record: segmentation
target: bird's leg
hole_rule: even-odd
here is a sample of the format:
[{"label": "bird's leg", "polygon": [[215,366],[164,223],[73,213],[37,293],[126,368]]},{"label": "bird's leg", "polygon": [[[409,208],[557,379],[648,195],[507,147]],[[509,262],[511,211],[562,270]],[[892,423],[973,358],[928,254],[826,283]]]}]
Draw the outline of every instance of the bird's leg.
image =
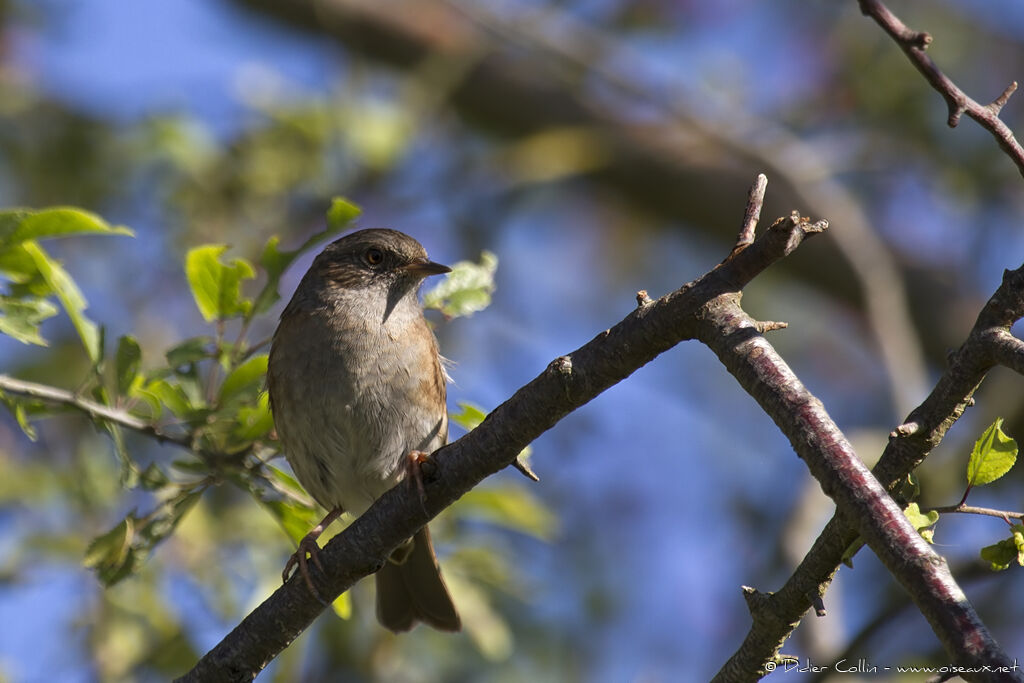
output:
[{"label": "bird's leg", "polygon": [[408,473],[416,488],[421,506],[426,514],[426,508],[425,506],[426,496],[423,480],[422,464],[430,462],[430,454],[422,451],[414,450],[409,453],[407,463]]},{"label": "bird's leg", "polygon": [[335,507],[305,536],[301,540],[296,551],[288,560],[282,574],[282,582],[287,582],[292,571],[296,566],[313,596],[323,602],[313,585],[308,568],[307,555],[320,571],[324,573],[319,557],[320,548],[317,541],[327,527],[341,515],[343,511],[340,507]]}]

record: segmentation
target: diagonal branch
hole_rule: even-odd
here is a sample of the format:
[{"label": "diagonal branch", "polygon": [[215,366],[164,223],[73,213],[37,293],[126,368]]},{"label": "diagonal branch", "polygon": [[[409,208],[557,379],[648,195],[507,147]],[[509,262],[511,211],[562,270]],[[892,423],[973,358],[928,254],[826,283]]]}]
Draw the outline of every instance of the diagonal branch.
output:
[{"label": "diagonal branch", "polygon": [[[351,587],[357,580],[377,570],[395,548],[445,508],[486,477],[510,465],[521,450],[564,417],[677,343],[694,338],[699,328],[697,317],[706,303],[727,292],[735,292],[770,265],[793,251],[807,235],[824,229],[821,223],[812,225],[795,215],[779,221],[756,241],[710,273],[657,300],[642,303],[624,319],[572,353],[555,359],[546,370],[497,408],[473,431],[438,451],[434,456],[435,476],[425,482],[425,501],[401,484],[382,496],[368,511],[330,541],[319,554],[326,572],[315,577],[316,591],[329,600]],[[250,680],[325,609],[301,581],[291,581],[274,592],[186,674],[180,681]]]},{"label": "diagonal branch", "polygon": [[713,350],[725,366],[785,434],[824,490],[836,503],[840,515],[854,527],[906,591],[928,621],[954,663],[965,668],[991,665],[1011,667],[1013,663],[999,648],[953,578],[946,563],[919,534],[890,495],[859,458],[818,399],[811,394],[757,329],[757,323],[740,309],[738,293],[726,293],[708,304],[708,312],[703,316],[699,339]]},{"label": "diagonal branch", "polygon": [[[891,490],[935,448],[969,405],[976,390],[991,367],[1022,344],[1008,332],[1013,323],[1024,316],[1024,266],[1016,270],[1004,273],[1003,281],[983,308],[963,345],[949,357],[949,365],[927,398],[891,433],[889,442],[873,473],[887,490]],[[732,673],[751,671],[775,659],[781,647],[815,599],[824,594],[840,564],[845,550],[859,536],[858,531],[841,519],[837,513],[829,522],[783,587],[768,597],[771,618],[759,619],[755,616],[754,623],[740,647],[721,669],[716,680],[756,680],[757,676],[733,678]]]},{"label": "diagonal branch", "polygon": [[[825,222],[812,224],[796,215],[781,219],[745,249],[735,253],[708,274],[653,302],[638,296],[638,309],[573,353],[555,359],[548,368],[489,415],[478,428],[435,453],[436,474],[425,485],[425,502],[401,484],[381,497],[364,515],[328,543],[320,555],[327,572],[316,579],[318,593],[332,598],[381,566],[395,547],[484,478],[511,464],[521,449],[564,417],[680,341],[698,338],[710,346],[728,368],[782,428],[816,477],[922,610],[955,663],[964,666],[1001,664],[1010,660],[992,640],[940,557],[926,544],[878,482],[860,462],[819,401],[809,393],[761,335],[763,326],[747,317],[738,304],[741,289],[769,265],[791,252],[808,236],[826,229]],[[179,680],[250,680],[324,609],[300,582],[290,582],[276,591]]]},{"label": "diagonal branch", "polygon": [[879,0],[858,0],[862,13],[872,18],[894,39],[916,68],[946,101],[949,109],[948,125],[955,128],[964,112],[993,135],[1001,148],[1016,165],[1020,173],[1024,177],[1024,149],[1014,136],[1012,131],[999,117],[1000,111],[1017,88],[1017,81],[1012,82],[996,100],[984,106],[968,96],[947,76],[943,73],[925,51],[933,39],[928,33],[915,31],[908,27]]}]

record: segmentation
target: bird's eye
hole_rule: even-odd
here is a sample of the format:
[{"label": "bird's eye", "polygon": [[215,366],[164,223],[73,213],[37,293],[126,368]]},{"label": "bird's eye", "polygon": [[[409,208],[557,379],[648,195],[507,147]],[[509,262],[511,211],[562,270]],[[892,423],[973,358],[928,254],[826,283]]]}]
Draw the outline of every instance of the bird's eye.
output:
[{"label": "bird's eye", "polygon": [[378,265],[383,262],[384,258],[383,251],[377,248],[369,248],[364,255],[365,260],[369,265],[374,266]]}]

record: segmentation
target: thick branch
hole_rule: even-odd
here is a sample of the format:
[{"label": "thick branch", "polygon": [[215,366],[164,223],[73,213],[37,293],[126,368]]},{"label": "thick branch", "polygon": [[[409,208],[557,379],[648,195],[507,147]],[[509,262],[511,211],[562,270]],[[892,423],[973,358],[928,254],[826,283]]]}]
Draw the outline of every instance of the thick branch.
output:
[{"label": "thick branch", "polygon": [[[368,511],[326,545],[320,555],[327,576],[315,574],[316,591],[330,600],[349,588],[355,581],[377,570],[393,550],[437,514],[486,477],[511,464],[521,450],[564,417],[674,345],[696,336],[698,313],[707,302],[742,287],[766,267],[794,250],[807,235],[823,229],[822,223],[811,225],[795,216],[780,221],[747,248],[705,276],[660,299],[640,305],[622,321],[577,350],[553,361],[546,370],[496,409],[475,430],[434,454],[435,475],[425,483],[426,500],[422,502],[402,484],[382,496]],[[302,581],[291,581],[276,591],[204,657],[181,681],[249,681],[316,618],[325,607],[311,595]]]},{"label": "thick branch", "polygon": [[[961,348],[949,357],[949,366],[928,397],[890,436],[889,442],[873,473],[886,489],[891,490],[935,448],[969,404],[976,389],[995,362],[1017,344],[1008,343],[1007,336],[1019,343],[1009,332],[1010,326],[1024,315],[1024,266],[1015,271],[1007,271],[1000,286],[982,309],[967,339]],[[756,677],[740,676],[738,672],[749,672],[772,660],[806,611],[812,607],[812,597],[823,595],[841,563],[844,550],[858,537],[858,530],[843,522],[837,514],[826,526],[800,564],[779,591],[771,595],[773,620],[756,620],[741,646],[721,669],[716,680],[756,680]]]},{"label": "thick branch", "polygon": [[740,309],[738,293],[728,293],[710,303],[703,317],[699,339],[716,352],[720,360],[782,430],[827,494],[834,499],[840,512],[856,529],[894,577],[900,582],[928,621],[954,663],[966,667],[998,664],[1012,667],[1012,661],[999,649],[950,573],[946,563],[919,534],[890,495],[858,457],[817,398],[808,391],[763,336],[756,331],[756,323]]},{"label": "thick branch", "polygon": [[876,21],[897,43],[917,69],[946,101],[949,109],[948,125],[955,128],[964,112],[993,135],[1001,148],[1016,165],[1024,177],[1024,147],[1018,142],[1010,129],[999,117],[999,112],[1017,88],[1017,82],[1011,83],[997,99],[988,105],[982,105],[968,96],[950,79],[941,71],[925,51],[932,40],[929,34],[911,30],[879,0],[858,0],[862,12]]}]

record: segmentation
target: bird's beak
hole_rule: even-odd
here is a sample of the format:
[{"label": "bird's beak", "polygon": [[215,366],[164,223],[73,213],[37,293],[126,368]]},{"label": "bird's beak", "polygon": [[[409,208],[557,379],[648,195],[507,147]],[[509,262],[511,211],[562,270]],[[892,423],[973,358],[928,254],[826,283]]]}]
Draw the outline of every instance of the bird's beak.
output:
[{"label": "bird's beak", "polygon": [[451,268],[445,265],[430,261],[424,258],[416,259],[401,267],[402,271],[422,277],[450,272]]}]

